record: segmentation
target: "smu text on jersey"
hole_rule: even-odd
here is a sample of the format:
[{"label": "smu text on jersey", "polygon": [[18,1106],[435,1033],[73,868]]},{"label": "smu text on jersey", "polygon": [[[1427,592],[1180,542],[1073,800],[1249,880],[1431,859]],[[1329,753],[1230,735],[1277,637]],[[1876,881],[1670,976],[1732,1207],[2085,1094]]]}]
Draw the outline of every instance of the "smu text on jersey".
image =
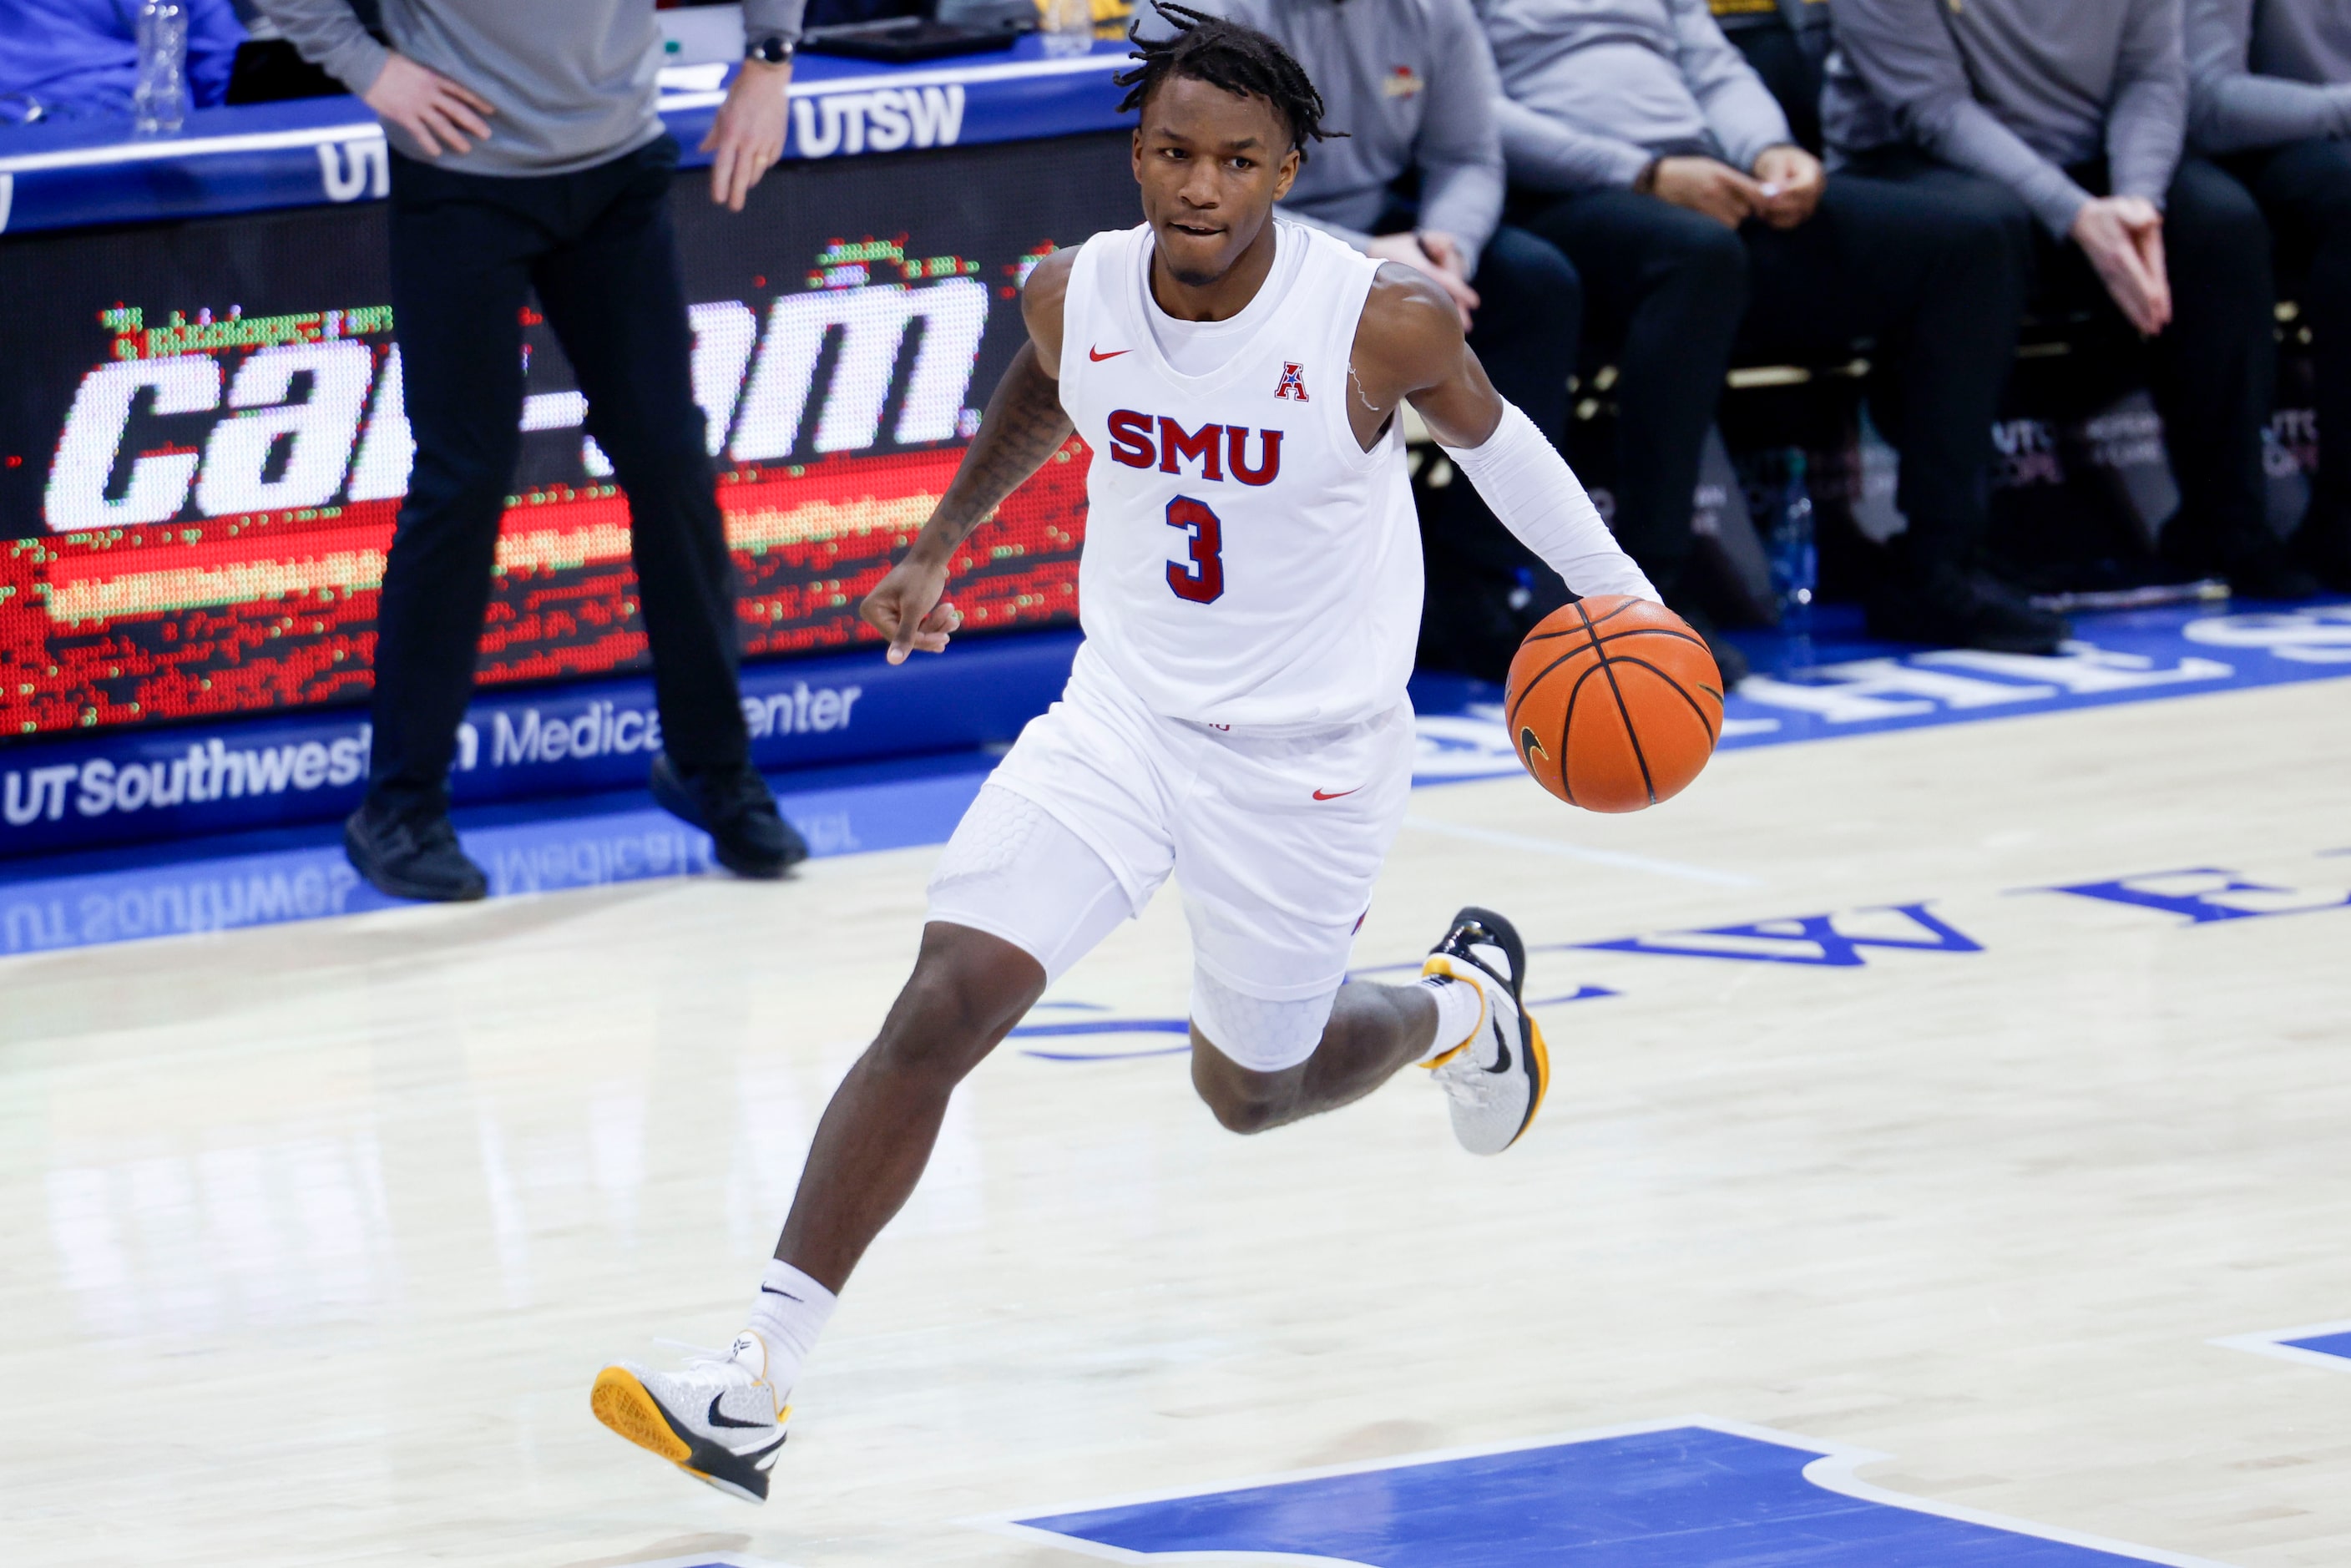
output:
[{"label": "smu text on jersey", "polygon": [[[1279,475],[1283,432],[1274,430],[1253,431],[1239,424],[1206,423],[1196,431],[1186,431],[1176,418],[1122,409],[1112,412],[1107,420],[1113,461],[1143,470],[1155,466],[1165,474],[1185,473],[1184,462],[1197,463],[1200,478],[1223,482],[1228,475],[1246,486],[1270,485]],[[1247,456],[1251,434],[1259,438],[1259,462],[1253,466]]]}]

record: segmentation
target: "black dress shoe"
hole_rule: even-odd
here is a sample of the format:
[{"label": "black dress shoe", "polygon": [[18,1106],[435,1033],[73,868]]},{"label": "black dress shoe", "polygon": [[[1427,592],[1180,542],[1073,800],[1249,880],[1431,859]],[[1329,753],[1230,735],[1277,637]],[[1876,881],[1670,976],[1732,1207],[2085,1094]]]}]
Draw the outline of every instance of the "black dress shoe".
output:
[{"label": "black dress shoe", "polygon": [[2220,536],[2191,519],[2177,519],[2165,527],[2158,545],[2165,559],[2200,574],[2225,577],[2233,595],[2261,599],[2294,600],[2313,597],[2323,591],[2318,578],[2295,559],[2295,552],[2264,527],[2241,529]]},{"label": "black dress shoe", "polygon": [[1871,635],[1892,641],[2036,655],[2055,654],[2072,629],[2064,616],[2032,605],[2017,591],[1986,572],[1939,572],[1925,585],[1889,580],[1872,594],[1866,607],[1866,624]]},{"label": "black dress shoe", "polygon": [[655,801],[673,815],[711,835],[718,862],[743,877],[776,878],[810,854],[803,838],[780,815],[764,779],[749,765],[684,772],[664,753],[653,759],[649,784]]},{"label": "black dress shoe", "polygon": [[350,862],[370,884],[384,894],[400,898],[436,902],[462,902],[484,899],[488,888],[484,872],[464,853],[446,811],[430,807],[401,810],[370,800],[346,820],[343,841]]},{"label": "black dress shoe", "polygon": [[2309,570],[2328,591],[2351,591],[2351,516],[2330,514],[2307,516],[2289,543],[2295,562]]},{"label": "black dress shoe", "polygon": [[2262,600],[2302,600],[2317,596],[2325,591],[2319,576],[2292,559],[2283,548],[2273,551],[2261,551],[2245,559],[2223,567],[2232,595]]},{"label": "black dress shoe", "polygon": [[1695,603],[1685,601],[1679,603],[1668,603],[1667,607],[1683,619],[1705,642],[1717,664],[1726,695],[1750,673],[1750,660],[1739,647],[1725,638],[1708,612]]}]

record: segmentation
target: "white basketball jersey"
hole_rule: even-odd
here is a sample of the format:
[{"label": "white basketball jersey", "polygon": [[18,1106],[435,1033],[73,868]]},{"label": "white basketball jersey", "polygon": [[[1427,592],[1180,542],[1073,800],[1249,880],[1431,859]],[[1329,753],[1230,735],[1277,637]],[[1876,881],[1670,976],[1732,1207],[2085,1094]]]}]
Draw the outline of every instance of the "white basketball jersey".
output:
[{"label": "white basketball jersey", "polygon": [[1420,551],[1400,429],[1363,451],[1348,422],[1351,347],[1377,264],[1316,229],[1279,222],[1277,264],[1247,314],[1261,320],[1220,366],[1196,377],[1176,371],[1151,330],[1147,270],[1155,246],[1149,226],[1096,235],[1080,249],[1064,298],[1060,400],[1092,450],[1087,529],[1080,570],[1080,612],[1088,648],[1157,713],[1179,719],[1249,728],[1353,723],[1378,716],[1402,701],[1415,651],[1423,594]]}]

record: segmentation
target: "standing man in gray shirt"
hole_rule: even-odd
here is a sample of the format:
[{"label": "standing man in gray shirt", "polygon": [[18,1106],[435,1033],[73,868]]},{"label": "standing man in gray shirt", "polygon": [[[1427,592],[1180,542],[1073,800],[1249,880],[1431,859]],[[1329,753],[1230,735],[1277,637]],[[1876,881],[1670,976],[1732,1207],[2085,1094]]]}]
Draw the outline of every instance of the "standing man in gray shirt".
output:
[{"label": "standing man in gray shirt", "polygon": [[[519,453],[523,305],[534,292],[588,399],[587,424],[625,493],[664,737],[651,781],[660,804],[713,836],[716,859],[740,874],[774,877],[807,852],[751,764],[737,677],[739,649],[732,566],[689,369],[692,339],[667,207],[679,151],[654,110],[662,41],[650,0],[382,0],[387,46],[365,30],[347,0],[258,0],[303,56],[332,73],[378,113],[392,146],[389,220],[392,301],[405,405],[417,448],[380,597],[367,797],[344,831],[351,863],[377,888],[397,896],[441,901],[483,897],[486,878],[462,851],[448,816],[447,783],[489,596],[500,519]],[[803,0],[747,0],[747,57],[709,132],[712,199],[735,210],[780,153]]]},{"label": "standing man in gray shirt", "polygon": [[[2190,141],[2247,188],[2268,221],[2279,267],[2289,278],[2313,339],[2320,458],[2307,510],[2293,541],[2299,560],[2332,590],[2351,591],[2351,8],[2336,0],[2187,0],[2186,43],[2190,81]],[[2325,444],[2331,434],[2337,446],[2330,458]]]},{"label": "standing man in gray shirt", "polygon": [[1909,522],[1868,602],[1869,627],[1878,636],[2032,653],[2053,653],[2067,627],[1984,570],[1981,554],[1993,423],[2012,351],[2021,288],[2011,239],[2000,217],[1944,204],[1903,185],[1824,172],[1795,141],[1782,108],[1698,0],[1484,0],[1483,15],[1508,96],[1497,106],[1521,222],[1570,255],[1593,301],[1593,332],[1616,362],[1617,534],[1669,601],[1705,629],[1684,581],[1699,459],[1736,344],[1760,356],[1844,359],[1857,337],[1875,339],[1871,403],[1902,456],[1898,501]]},{"label": "standing man in gray shirt", "polygon": [[1975,175],[2033,219],[2025,262],[2060,308],[2088,309],[2117,330],[2151,342],[2150,374],[2183,504],[2159,541],[2167,559],[2182,573],[2223,572],[2241,593],[2298,598],[2318,588],[2267,526],[2262,434],[2268,418],[2273,357],[2272,313],[2261,214],[2244,191],[2208,161],[2182,155],[2189,105],[2179,0],[1831,0],[1838,49],[1830,63],[1822,118],[1833,161],[1883,178],[1915,181],[1939,167]]},{"label": "standing man in gray shirt", "polygon": [[[1205,9],[1271,36],[1305,68],[1325,99],[1325,123],[1343,135],[1315,144],[1279,214],[1330,232],[1366,254],[1428,274],[1453,298],[1490,382],[1556,445],[1562,440],[1583,302],[1574,270],[1552,245],[1501,222],[1505,174],[1494,116],[1495,67],[1469,0],[1207,0]],[[1565,585],[1499,523],[1468,484],[1433,493],[1422,651],[1426,663],[1500,678],[1526,630],[1568,598]],[[1144,7],[1142,29],[1153,35],[1167,26]]]}]

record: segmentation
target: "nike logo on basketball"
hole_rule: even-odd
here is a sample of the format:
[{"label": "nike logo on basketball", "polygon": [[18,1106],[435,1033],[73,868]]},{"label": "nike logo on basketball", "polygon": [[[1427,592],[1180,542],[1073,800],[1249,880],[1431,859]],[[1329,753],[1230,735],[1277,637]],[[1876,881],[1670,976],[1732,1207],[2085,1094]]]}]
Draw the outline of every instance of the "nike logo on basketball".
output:
[{"label": "nike logo on basketball", "polygon": [[715,1427],[763,1428],[771,1424],[758,1421],[740,1421],[726,1416],[719,1408],[720,1401],[723,1397],[723,1393],[714,1395],[706,1414],[707,1424]]},{"label": "nike logo on basketball", "polygon": [[1319,789],[1314,791],[1312,798],[1319,802],[1338,799],[1357,792],[1361,787],[1356,787],[1348,790],[1332,792],[1327,792]]},{"label": "nike logo on basketball", "polygon": [[1089,359],[1096,363],[1133,351],[1126,350],[1122,350],[1104,352],[1094,347],[1089,347]]}]

